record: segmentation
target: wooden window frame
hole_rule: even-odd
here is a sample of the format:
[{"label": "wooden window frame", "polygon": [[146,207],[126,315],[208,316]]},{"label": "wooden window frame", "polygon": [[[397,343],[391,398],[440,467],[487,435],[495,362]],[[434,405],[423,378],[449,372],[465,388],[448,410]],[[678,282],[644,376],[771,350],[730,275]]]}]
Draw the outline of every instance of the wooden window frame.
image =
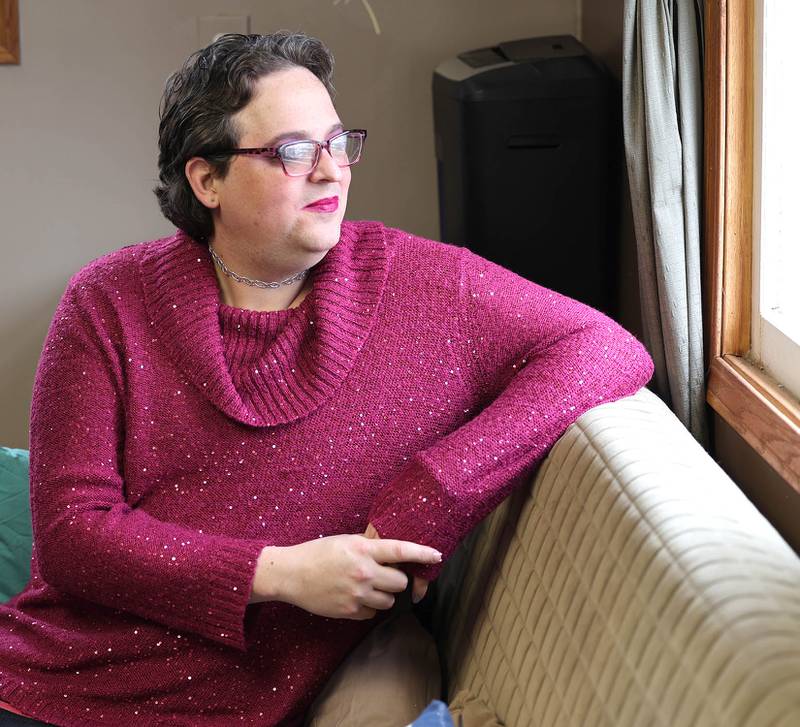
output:
[{"label": "wooden window frame", "polygon": [[751,346],[753,230],[754,28],[755,12],[753,0],[707,0],[705,7],[704,119],[705,137],[705,255],[705,320],[710,322],[706,366],[708,377],[706,399],[709,405],[751,445],[796,491],[800,492],[800,402],[757,365],[746,358]]}]

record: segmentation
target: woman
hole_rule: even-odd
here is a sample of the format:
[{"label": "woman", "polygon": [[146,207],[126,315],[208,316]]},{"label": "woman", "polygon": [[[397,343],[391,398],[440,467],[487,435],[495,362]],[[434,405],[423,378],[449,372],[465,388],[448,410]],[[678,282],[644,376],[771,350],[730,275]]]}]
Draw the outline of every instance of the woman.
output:
[{"label": "woman", "polygon": [[564,429],[588,408],[632,394],[650,379],[654,366],[642,343],[600,311],[524,279],[462,247],[429,240],[372,221],[344,221],[352,166],[362,151],[365,132],[345,128],[332,103],[332,57],[317,39],[285,31],[265,36],[226,35],[192,56],[167,83],[161,109],[158,201],[178,230],[173,236],[121,248],[86,265],[71,278],[54,316],[38,365],[31,412],[31,494],[34,534],[31,580],[23,592],[0,608],[0,699],[26,715],[57,724],[296,725],[337,666],[387,613],[412,576],[415,596],[420,596],[462,538],[532,472]]}]

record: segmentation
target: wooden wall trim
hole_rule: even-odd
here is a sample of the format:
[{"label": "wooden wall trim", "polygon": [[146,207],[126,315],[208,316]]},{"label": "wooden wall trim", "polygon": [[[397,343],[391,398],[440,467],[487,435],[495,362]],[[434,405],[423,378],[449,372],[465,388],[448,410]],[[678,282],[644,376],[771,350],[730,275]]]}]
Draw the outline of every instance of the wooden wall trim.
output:
[{"label": "wooden wall trim", "polygon": [[20,64],[19,15],[18,0],[0,0],[0,64]]}]

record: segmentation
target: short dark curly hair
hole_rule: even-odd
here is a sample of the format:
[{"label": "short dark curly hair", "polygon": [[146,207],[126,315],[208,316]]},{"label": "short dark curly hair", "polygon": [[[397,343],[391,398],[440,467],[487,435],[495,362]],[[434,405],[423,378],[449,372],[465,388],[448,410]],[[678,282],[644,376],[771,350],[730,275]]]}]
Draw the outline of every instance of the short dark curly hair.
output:
[{"label": "short dark curly hair", "polygon": [[231,155],[219,154],[217,150],[235,148],[240,140],[232,116],[250,102],[258,79],[271,73],[295,67],[305,67],[319,78],[333,100],[336,92],[332,82],[334,61],[333,55],[323,42],[301,32],[280,30],[270,34],[226,34],[191,55],[180,68],[167,79],[159,110],[159,184],[153,189],[164,216],[194,239],[207,243],[213,232],[212,214],[195,196],[184,172],[186,162],[194,156],[204,157],[221,178],[227,175]]}]

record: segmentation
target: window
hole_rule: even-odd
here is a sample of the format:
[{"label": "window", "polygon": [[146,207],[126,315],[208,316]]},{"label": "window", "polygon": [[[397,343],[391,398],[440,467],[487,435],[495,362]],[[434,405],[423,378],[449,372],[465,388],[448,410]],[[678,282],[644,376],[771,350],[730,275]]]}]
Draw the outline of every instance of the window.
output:
[{"label": "window", "polygon": [[800,140],[797,133],[797,120],[800,116],[800,96],[788,90],[800,85],[800,59],[796,51],[796,30],[800,25],[800,4],[783,0],[756,0],[754,29],[754,219],[753,242],[753,307],[750,360],[761,363],[794,396],[800,398],[800,203]]},{"label": "window", "polygon": [[[705,4],[705,242],[705,318],[708,322],[708,403],[796,490],[800,493],[800,400],[791,393],[791,377],[784,377],[783,362],[796,371],[800,364],[793,349],[776,349],[770,335],[779,330],[786,345],[796,345],[797,316],[792,311],[800,280],[800,272],[786,267],[797,253],[798,231],[786,215],[795,215],[800,202],[796,195],[783,217],[775,217],[775,207],[785,195],[772,193],[782,177],[779,155],[786,150],[772,139],[773,124],[783,125],[784,120],[773,114],[781,89],[761,84],[761,35],[769,31],[771,19],[762,24],[764,8],[794,5],[783,0],[713,0]],[[781,42],[771,43],[777,32],[789,31],[794,25],[771,33],[767,54],[766,72],[790,74],[776,58],[798,63],[788,54],[778,55]],[[763,109],[770,132],[770,143],[760,147]],[[798,79],[781,91],[789,97]],[[779,231],[789,229],[788,237]]]}]

